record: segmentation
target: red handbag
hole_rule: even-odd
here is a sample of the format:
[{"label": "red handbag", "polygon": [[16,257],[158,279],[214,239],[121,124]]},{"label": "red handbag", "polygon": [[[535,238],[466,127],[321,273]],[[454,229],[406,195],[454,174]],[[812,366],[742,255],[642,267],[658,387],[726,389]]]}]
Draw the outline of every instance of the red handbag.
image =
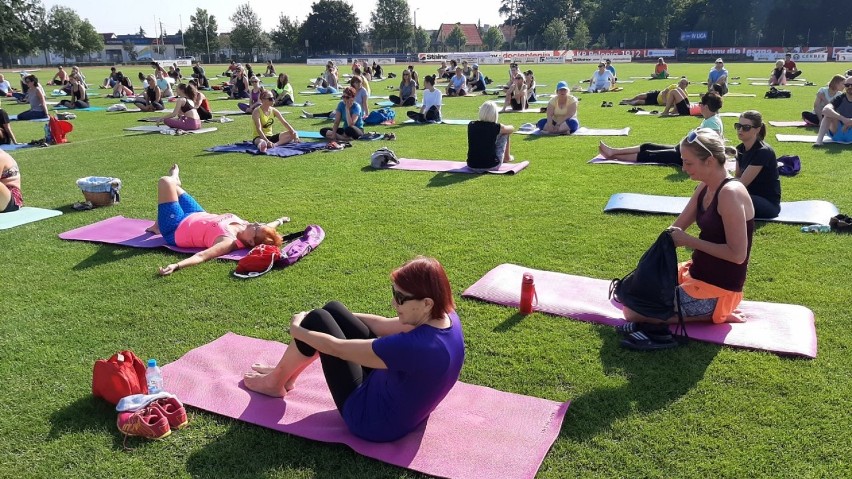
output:
[{"label": "red handbag", "polygon": [[247,255],[239,260],[234,275],[241,278],[250,278],[262,275],[271,270],[277,260],[281,259],[282,256],[281,249],[273,245],[264,244],[260,244],[251,249]]},{"label": "red handbag", "polygon": [[149,394],[146,379],[146,368],[143,362],[132,351],[126,350],[117,353],[107,360],[100,359],[95,362],[93,370],[92,387],[92,392],[94,396],[100,397],[113,404],[117,404],[121,398],[134,394]]}]

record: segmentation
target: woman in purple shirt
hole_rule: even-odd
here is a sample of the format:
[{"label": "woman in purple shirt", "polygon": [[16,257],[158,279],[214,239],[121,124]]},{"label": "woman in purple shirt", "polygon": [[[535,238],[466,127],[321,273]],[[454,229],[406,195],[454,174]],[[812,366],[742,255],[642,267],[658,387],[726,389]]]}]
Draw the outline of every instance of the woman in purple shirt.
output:
[{"label": "woman in purple shirt", "polygon": [[283,397],[296,386],[296,378],[318,356],[333,399],[346,425],[353,434],[369,441],[382,442],[394,441],[415,430],[433,411],[457,381],[464,359],[464,341],[459,318],[455,312],[450,284],[442,265],[434,258],[417,257],[391,273],[393,299],[392,304],[398,315],[393,318],[350,312],[339,302],[328,303],[321,309],[299,313],[293,316],[290,329],[293,342],[275,367],[256,365],[244,377],[244,383],[249,389],[274,397]]}]

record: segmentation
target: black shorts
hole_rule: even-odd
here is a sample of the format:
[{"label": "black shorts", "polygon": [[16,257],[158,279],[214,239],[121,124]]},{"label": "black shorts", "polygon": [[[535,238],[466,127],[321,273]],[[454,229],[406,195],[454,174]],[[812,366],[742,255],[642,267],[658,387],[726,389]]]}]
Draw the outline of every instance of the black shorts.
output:
[{"label": "black shorts", "polygon": [[657,103],[660,92],[659,90],[654,90],[646,93],[645,105],[656,105]]},{"label": "black shorts", "polygon": [[690,116],[690,103],[688,99],[684,99],[679,102],[675,104],[678,114],[682,116]]},{"label": "black shorts", "polygon": [[[268,136],[267,135],[267,139],[273,143],[277,143],[278,142],[280,138],[280,134],[276,134]],[[253,143],[257,144],[260,140],[260,136],[258,136],[253,139]]]}]

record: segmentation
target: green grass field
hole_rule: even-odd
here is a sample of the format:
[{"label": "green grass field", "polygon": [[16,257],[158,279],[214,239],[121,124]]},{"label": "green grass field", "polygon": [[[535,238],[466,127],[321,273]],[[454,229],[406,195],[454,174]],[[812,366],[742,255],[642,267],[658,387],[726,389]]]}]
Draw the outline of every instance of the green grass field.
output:
[{"label": "green grass field", "polygon": [[[79,112],[67,145],[16,151],[27,205],[64,210],[62,216],[0,232],[3,260],[0,356],[0,477],[275,477],[279,478],[416,477],[421,475],[357,455],[345,446],[318,443],[190,409],[190,426],[159,442],[129,439],[133,452],[124,452],[113,408],[90,394],[92,363],[126,347],[165,364],[227,332],[284,341],[290,316],[337,298],[355,310],[392,316],[388,272],[416,254],[436,256],[449,272],[466,335],[467,355],[461,381],[571,403],[559,437],[543,462],[538,477],[850,477],[848,447],[852,426],[849,269],[852,264],[852,236],[801,233],[796,225],[761,224],[756,232],[745,293],[746,299],[806,305],[816,313],[820,355],[814,360],[791,359],[771,354],[699,343],[648,355],[621,350],[614,329],[542,314],[521,317],[512,309],[460,298],[461,291],[502,262],[598,278],[623,277],[673,217],[601,213],[609,196],[618,191],[687,196],[696,185],[677,169],[586,164],[597,152],[597,137],[512,137],[512,154],[532,165],[515,177],[368,170],[370,153],[384,145],[409,158],[465,160],[466,128],[448,125],[376,127],[376,131],[396,133],[397,141],[355,142],[352,148],[285,159],[241,154],[208,154],[203,148],[252,138],[249,117],[238,117],[212,134],[181,136],[125,134],[122,128],[141,124],[133,113]],[[211,212],[231,212],[258,222],[290,215],[293,230],[311,223],[323,225],[328,235],[323,245],[297,265],[247,282],[231,277],[234,263],[215,261],[161,279],[155,269],[178,259],[173,253],[58,240],[58,233],[117,215],[154,218],[157,180],[175,161],[181,165],[184,185]],[[852,203],[850,148],[776,142],[771,127],[767,140],[778,152],[802,157],[801,175],[782,179],[783,200],[826,199],[848,212]],[[631,127],[630,137],[605,138],[613,146],[676,142],[699,122],[694,118],[636,117],[624,107],[600,108],[602,100],[613,101],[665,85],[638,79],[621,93],[579,95],[581,124],[601,128]],[[816,87],[791,87],[793,99],[763,100],[764,87],[749,86],[746,77],[768,77],[770,64],[728,64],[731,75],[743,78],[731,91],[757,93],[757,98],[726,98],[723,111],[761,110],[767,120],[795,120],[812,107],[815,90],[848,64],[800,64]],[[88,175],[115,176],[124,181],[120,205],[76,213],[69,205],[83,199],[75,180]],[[534,67],[542,94],[562,79],[575,83],[592,75],[593,64]],[[444,118],[474,118],[484,97],[445,99]],[[282,64],[298,92],[321,68]],[[19,142],[43,137],[43,123],[14,122]],[[672,64],[672,73],[705,80],[709,64]],[[298,108],[282,108],[298,130],[319,130],[323,121],[298,119]],[[649,74],[651,64],[617,65],[619,78]],[[500,122],[518,125],[541,118],[538,114],[501,115]],[[330,111],[338,100],[311,95],[312,111]],[[484,74],[504,83],[508,67],[483,66]],[[234,109],[236,101],[214,100],[220,94],[209,92],[213,109]],[[108,69],[83,69],[93,85],[106,76]],[[735,141],[734,118],[724,118],[727,138]],[[372,85],[374,94],[386,94],[388,81]],[[101,97],[91,104],[105,107],[115,102]],[[437,66],[418,65],[421,78]],[[25,109],[3,102],[11,114]],[[448,437],[446,447],[465,448]],[[35,73],[49,80],[53,69]],[[137,68],[124,69],[135,79]]]}]

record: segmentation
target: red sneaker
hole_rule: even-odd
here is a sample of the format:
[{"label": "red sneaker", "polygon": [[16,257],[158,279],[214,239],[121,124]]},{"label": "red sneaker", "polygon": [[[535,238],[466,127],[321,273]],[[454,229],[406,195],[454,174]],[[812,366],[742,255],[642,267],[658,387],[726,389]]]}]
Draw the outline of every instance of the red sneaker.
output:
[{"label": "red sneaker", "polygon": [[119,430],[127,436],[139,436],[151,439],[161,439],[171,434],[169,422],[165,415],[158,408],[152,407],[146,407],[133,412],[122,412],[118,414],[117,425]]},{"label": "red sneaker", "polygon": [[165,416],[171,429],[180,429],[184,427],[188,424],[188,420],[185,408],[177,398],[163,398],[155,401],[151,404],[151,407],[159,409],[161,413]]}]

